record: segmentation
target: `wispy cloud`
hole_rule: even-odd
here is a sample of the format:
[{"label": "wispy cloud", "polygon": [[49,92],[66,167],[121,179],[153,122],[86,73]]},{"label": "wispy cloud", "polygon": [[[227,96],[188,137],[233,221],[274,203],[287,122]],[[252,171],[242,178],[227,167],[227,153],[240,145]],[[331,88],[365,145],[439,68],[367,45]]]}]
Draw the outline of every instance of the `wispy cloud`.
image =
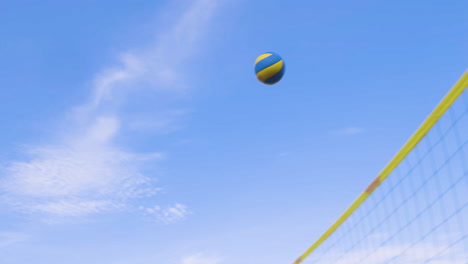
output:
[{"label": "wispy cloud", "polygon": [[366,131],[362,128],[361,127],[357,127],[351,126],[352,127],[348,127],[341,129],[336,130],[332,132],[333,134],[338,135],[351,135],[360,134]]},{"label": "wispy cloud", "polygon": [[119,123],[116,118],[108,117],[100,117],[82,134],[59,143],[42,146],[30,147],[28,151],[29,159],[25,161],[13,161],[4,170],[6,175],[1,182],[0,188],[4,191],[3,201],[11,206],[24,212],[34,212],[60,216],[79,216],[121,208],[124,208],[128,199],[147,197],[155,194],[157,190],[151,178],[142,174],[141,171],[147,161],[157,161],[164,158],[164,154],[156,152],[152,153],[133,153],[121,150],[112,144],[112,140],[119,127]]},{"label": "wispy cloud", "polygon": [[222,260],[221,259],[217,257],[207,256],[205,254],[201,253],[197,253],[197,254],[192,255],[182,258],[181,262],[179,263],[184,264],[218,264],[222,262]]},{"label": "wispy cloud", "polygon": [[146,207],[140,206],[140,208],[139,209],[143,211],[146,215],[153,217],[158,220],[164,223],[168,224],[176,222],[186,217],[189,213],[187,206],[179,203],[176,203],[175,205],[163,208],[162,207],[157,205],[152,207]]},{"label": "wispy cloud", "polygon": [[100,107],[109,102],[115,103],[115,97],[120,94],[137,90],[139,85],[152,89],[161,90],[168,90],[174,92],[180,92],[182,88],[187,88],[182,78],[184,62],[196,53],[199,42],[208,29],[209,21],[222,0],[198,0],[196,1],[191,1],[191,6],[185,10],[171,28],[165,31],[161,31],[156,37],[156,44],[138,51],[126,52],[120,55],[120,65],[108,68],[97,75],[94,81],[94,88],[91,99],[88,103],[81,107],[89,111],[95,111]]},{"label": "wispy cloud", "polygon": [[[132,205],[131,201],[154,195],[160,189],[155,186],[154,174],[144,173],[157,162],[164,158],[165,154],[157,151],[146,153],[132,152],[122,148],[116,142],[116,136],[124,132],[123,127],[137,126],[141,129],[147,128],[145,124],[126,121],[119,109],[127,94],[137,92],[143,89],[157,89],[175,93],[187,88],[180,80],[181,66],[187,59],[195,54],[197,44],[207,29],[208,23],[219,1],[205,0],[192,1],[190,7],[181,12],[172,27],[157,34],[155,43],[146,47],[138,47],[131,52],[125,52],[120,55],[120,64],[109,67],[96,74],[90,99],[79,106],[70,109],[70,114],[65,121],[60,121],[65,126],[56,133],[56,139],[48,144],[28,146],[25,150],[26,158],[4,163],[1,168],[0,191],[4,193],[0,197],[0,202],[13,209],[28,213],[40,213],[52,217],[78,217],[97,213],[124,209]],[[171,120],[181,116],[165,109],[157,121],[141,114],[142,120],[157,124],[157,129],[168,129],[172,124]],[[188,211],[182,203],[160,211],[160,216],[170,222],[183,218]]]},{"label": "wispy cloud", "polygon": [[19,232],[0,232],[0,248],[5,247],[18,243],[25,241],[29,239],[29,237],[27,234]]}]

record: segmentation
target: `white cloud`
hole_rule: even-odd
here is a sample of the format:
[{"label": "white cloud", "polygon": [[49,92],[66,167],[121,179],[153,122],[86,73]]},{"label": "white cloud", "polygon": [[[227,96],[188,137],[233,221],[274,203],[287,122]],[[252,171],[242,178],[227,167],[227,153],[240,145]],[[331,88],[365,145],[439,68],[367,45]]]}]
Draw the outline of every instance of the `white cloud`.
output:
[{"label": "white cloud", "polygon": [[29,239],[29,236],[23,233],[19,232],[0,232],[0,248],[5,247],[18,243],[25,241]]},{"label": "white cloud", "polygon": [[140,206],[140,210],[144,211],[145,214],[156,218],[164,223],[168,224],[176,222],[186,217],[189,213],[187,206],[179,203],[177,203],[173,206],[162,208],[158,205],[151,207],[146,207]]},{"label": "white cloud", "polygon": [[183,71],[182,67],[186,60],[194,55],[199,45],[196,45],[207,30],[209,22],[221,0],[198,0],[196,1],[191,1],[191,4],[169,30],[160,32],[156,38],[156,44],[139,51],[126,52],[120,55],[121,65],[109,68],[98,74],[94,81],[94,88],[91,101],[84,107],[89,111],[94,111],[107,102],[114,100],[118,93],[123,93],[138,89],[138,84],[146,83],[151,89],[177,91],[180,92],[180,88],[185,86],[181,77]]},{"label": "white cloud", "polygon": [[[145,123],[158,124],[157,129],[169,131],[173,126],[172,119],[179,118],[179,114],[164,115],[164,113],[180,113],[180,111],[164,110],[157,121],[141,114],[142,120],[148,120],[142,123],[126,121],[119,110],[120,104],[126,100],[124,95],[148,88],[168,91],[174,93],[180,92],[181,67],[186,59],[194,55],[196,44],[201,38],[219,1],[207,0],[192,1],[190,6],[182,12],[171,28],[158,33],[154,45],[135,51],[123,53],[120,57],[121,64],[105,69],[95,77],[91,96],[88,102],[71,109],[70,119],[60,122],[65,124],[56,134],[57,139],[48,144],[40,144],[26,147],[27,158],[6,163],[1,167],[0,190],[3,194],[0,198],[0,202],[13,209],[28,213],[39,213],[55,217],[70,217],[85,216],[96,213],[123,209],[133,204],[129,201],[154,195],[159,189],[154,184],[154,175],[147,175],[146,170],[164,157],[164,153],[156,151],[149,153],[135,153],[124,149],[117,144],[116,137],[123,132],[123,128],[134,126],[145,129]],[[161,218],[169,222],[179,220],[187,214],[187,208],[181,204],[160,211]]]},{"label": "white cloud", "polygon": [[216,257],[211,257],[207,256],[202,253],[199,253],[192,255],[182,258],[181,262],[179,263],[184,264],[218,264],[222,262],[222,261],[220,258]]},{"label": "white cloud", "polygon": [[29,148],[29,160],[12,162],[5,170],[7,175],[1,182],[0,188],[5,192],[4,200],[19,209],[26,212],[37,212],[60,216],[78,216],[121,208],[130,199],[151,196],[156,192],[156,188],[152,185],[152,179],[140,172],[144,163],[148,161],[157,161],[163,158],[163,154],[158,152],[143,154],[132,153],[120,150],[112,145],[112,139],[118,127],[118,119],[107,117],[101,117],[81,135],[77,135],[71,140],[52,145]]},{"label": "white cloud", "polygon": [[148,70],[144,66],[141,59],[132,54],[129,53],[121,55],[121,63],[123,64],[120,68],[116,67],[116,68],[107,69],[98,75],[94,81],[94,91],[93,98],[90,104],[94,107],[98,107],[101,103],[102,104],[105,99],[111,100],[114,93],[114,89],[118,88],[121,84],[132,80],[132,79],[137,77]]},{"label": "white cloud", "polygon": [[347,127],[342,129],[334,131],[333,134],[340,135],[351,135],[360,134],[366,131],[362,128],[358,127]]}]

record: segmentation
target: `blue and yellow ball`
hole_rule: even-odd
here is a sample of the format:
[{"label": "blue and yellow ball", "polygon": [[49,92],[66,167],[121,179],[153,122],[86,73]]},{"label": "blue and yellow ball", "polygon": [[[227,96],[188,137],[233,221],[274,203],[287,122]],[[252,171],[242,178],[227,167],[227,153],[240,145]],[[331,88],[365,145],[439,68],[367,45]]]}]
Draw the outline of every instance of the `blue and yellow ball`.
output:
[{"label": "blue and yellow ball", "polygon": [[255,72],[258,80],[265,84],[271,85],[276,83],[280,81],[283,76],[285,71],[285,67],[284,60],[278,55],[272,52],[268,52],[261,55],[256,59],[255,64]]}]

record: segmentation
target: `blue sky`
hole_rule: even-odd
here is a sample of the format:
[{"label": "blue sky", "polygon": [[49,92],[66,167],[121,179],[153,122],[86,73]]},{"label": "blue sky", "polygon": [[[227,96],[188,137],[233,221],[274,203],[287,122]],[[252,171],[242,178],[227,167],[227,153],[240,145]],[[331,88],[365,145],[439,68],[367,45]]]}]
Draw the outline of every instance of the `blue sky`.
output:
[{"label": "blue sky", "polygon": [[[0,55],[1,61],[0,134],[0,263],[152,263],[183,264],[290,263],[310,245],[368,185],[466,69],[468,20],[465,1],[344,1],[248,1],[242,0],[136,1],[0,1]],[[284,57],[287,69],[283,81],[273,86],[265,86],[255,79],[253,63],[259,54],[272,50]]]}]

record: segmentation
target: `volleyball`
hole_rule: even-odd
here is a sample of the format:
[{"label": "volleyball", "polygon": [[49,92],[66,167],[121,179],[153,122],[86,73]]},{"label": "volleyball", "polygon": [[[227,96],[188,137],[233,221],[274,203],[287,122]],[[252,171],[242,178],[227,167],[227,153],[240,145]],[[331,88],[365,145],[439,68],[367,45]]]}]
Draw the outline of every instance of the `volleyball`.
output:
[{"label": "volleyball", "polygon": [[255,73],[258,80],[265,84],[271,85],[276,83],[280,81],[284,74],[285,68],[285,64],[283,59],[278,55],[272,52],[268,52],[258,56],[255,62]]}]

